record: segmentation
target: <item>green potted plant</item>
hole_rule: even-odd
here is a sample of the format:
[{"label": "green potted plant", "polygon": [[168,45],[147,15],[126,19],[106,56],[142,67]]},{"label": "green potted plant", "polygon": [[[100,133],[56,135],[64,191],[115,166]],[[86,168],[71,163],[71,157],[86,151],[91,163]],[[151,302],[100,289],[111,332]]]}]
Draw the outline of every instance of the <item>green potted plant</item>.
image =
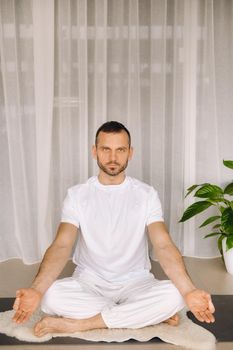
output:
[{"label": "green potted plant", "polygon": [[[193,196],[199,199],[185,210],[182,217],[179,222],[183,222],[206,210],[212,206],[216,206],[216,215],[208,217],[198,228],[201,228],[211,224],[213,225],[211,232],[204,237],[205,238],[216,236],[219,236],[218,241],[218,248],[225,261],[227,271],[233,274],[233,203],[233,181],[222,188],[213,184],[208,183],[198,184],[194,185],[187,189],[186,197],[195,191]],[[223,160],[223,165],[233,170],[233,160]]]}]

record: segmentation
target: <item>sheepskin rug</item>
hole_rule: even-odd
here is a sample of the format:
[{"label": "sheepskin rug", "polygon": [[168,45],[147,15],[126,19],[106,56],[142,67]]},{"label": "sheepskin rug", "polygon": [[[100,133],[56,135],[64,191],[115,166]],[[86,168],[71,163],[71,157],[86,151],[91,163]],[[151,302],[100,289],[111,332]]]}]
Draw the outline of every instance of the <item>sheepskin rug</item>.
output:
[{"label": "sheepskin rug", "polygon": [[100,329],[82,332],[78,332],[71,334],[49,334],[41,338],[36,337],[33,332],[33,328],[36,322],[40,320],[43,315],[39,310],[33,315],[29,321],[22,325],[18,325],[12,321],[12,317],[15,311],[11,310],[0,313],[0,332],[23,341],[34,342],[38,343],[47,341],[54,337],[68,336],[95,342],[101,341],[110,342],[123,342],[132,339],[142,342],[146,342],[155,337],[159,338],[165,342],[176,345],[178,345],[186,349],[201,350],[214,350],[216,341],[214,335],[202,327],[199,326],[192,322],[186,315],[185,311],[179,312],[180,322],[178,326],[174,327],[164,323],[139,329]]}]

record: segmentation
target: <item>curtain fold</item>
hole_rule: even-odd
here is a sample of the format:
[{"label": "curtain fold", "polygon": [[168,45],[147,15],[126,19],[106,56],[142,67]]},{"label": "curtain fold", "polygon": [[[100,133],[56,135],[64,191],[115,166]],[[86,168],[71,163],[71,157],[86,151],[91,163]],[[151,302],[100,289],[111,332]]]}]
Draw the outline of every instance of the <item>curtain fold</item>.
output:
[{"label": "curtain fold", "polygon": [[34,70],[35,113],[36,149],[36,177],[35,185],[37,189],[37,242],[38,256],[41,256],[47,248],[52,236],[52,231],[51,220],[48,213],[51,209],[49,201],[49,183],[50,173],[53,114],[54,82],[54,0],[33,0],[32,6],[33,18],[33,48]]},{"label": "curtain fold", "polygon": [[0,119],[1,127],[0,147],[1,161],[0,183],[1,193],[1,218],[0,220],[1,232],[0,240],[1,260],[5,260],[10,257],[19,256],[26,260],[35,259],[37,256],[37,248],[35,242],[37,243],[36,235],[32,235],[31,232],[36,232],[37,219],[35,213],[37,212],[36,193],[36,189],[34,182],[36,175],[35,146],[35,121],[33,117],[34,109],[34,82],[32,62],[33,52],[32,17],[31,6],[27,7],[25,5],[19,8],[15,1],[1,1],[0,8],[0,43],[1,65],[1,107]]},{"label": "curtain fold", "polygon": [[192,198],[184,200],[185,189],[194,183],[211,182],[222,185],[232,179],[232,173],[222,166],[222,159],[233,159],[232,137],[233,123],[232,113],[233,105],[233,69],[232,65],[233,45],[233,0],[199,0],[66,0],[0,0],[0,201],[1,205],[0,218],[0,261],[18,257],[26,263],[38,262],[53,238],[60,218],[60,210],[68,187],[84,181],[98,171],[97,166],[91,156],[91,148],[97,128],[106,120],[117,120],[124,123],[131,132],[135,155],[128,168],[128,174],[152,185],[158,190],[163,206],[165,218],[172,237],[185,256],[212,257],[218,255],[216,239],[202,240],[208,229],[197,229],[205,214],[185,224],[178,223],[184,209],[192,202]]}]

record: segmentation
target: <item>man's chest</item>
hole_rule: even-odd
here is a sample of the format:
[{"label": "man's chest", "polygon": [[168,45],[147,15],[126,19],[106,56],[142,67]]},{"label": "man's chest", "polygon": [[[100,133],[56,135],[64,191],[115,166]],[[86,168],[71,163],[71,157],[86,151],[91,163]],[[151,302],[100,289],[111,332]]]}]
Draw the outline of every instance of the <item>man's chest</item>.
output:
[{"label": "man's chest", "polygon": [[146,197],[132,191],[117,192],[115,191],[109,192],[96,192],[95,195],[90,195],[86,197],[81,201],[78,209],[79,211],[81,229],[85,227],[93,231],[96,227],[100,228],[104,231],[122,231],[127,229],[136,225],[141,225],[146,222],[147,210],[147,201]]}]

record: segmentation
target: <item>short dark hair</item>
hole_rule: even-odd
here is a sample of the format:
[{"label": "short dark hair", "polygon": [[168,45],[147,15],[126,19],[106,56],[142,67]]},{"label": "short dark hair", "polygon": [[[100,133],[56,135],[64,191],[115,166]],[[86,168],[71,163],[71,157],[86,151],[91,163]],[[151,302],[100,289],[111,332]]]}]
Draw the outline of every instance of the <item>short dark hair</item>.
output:
[{"label": "short dark hair", "polygon": [[110,121],[106,122],[99,127],[96,133],[95,142],[96,146],[97,144],[97,142],[98,136],[100,132],[111,133],[119,133],[123,131],[124,131],[127,133],[129,140],[129,147],[131,144],[131,136],[129,130],[122,124],[116,121]]}]

